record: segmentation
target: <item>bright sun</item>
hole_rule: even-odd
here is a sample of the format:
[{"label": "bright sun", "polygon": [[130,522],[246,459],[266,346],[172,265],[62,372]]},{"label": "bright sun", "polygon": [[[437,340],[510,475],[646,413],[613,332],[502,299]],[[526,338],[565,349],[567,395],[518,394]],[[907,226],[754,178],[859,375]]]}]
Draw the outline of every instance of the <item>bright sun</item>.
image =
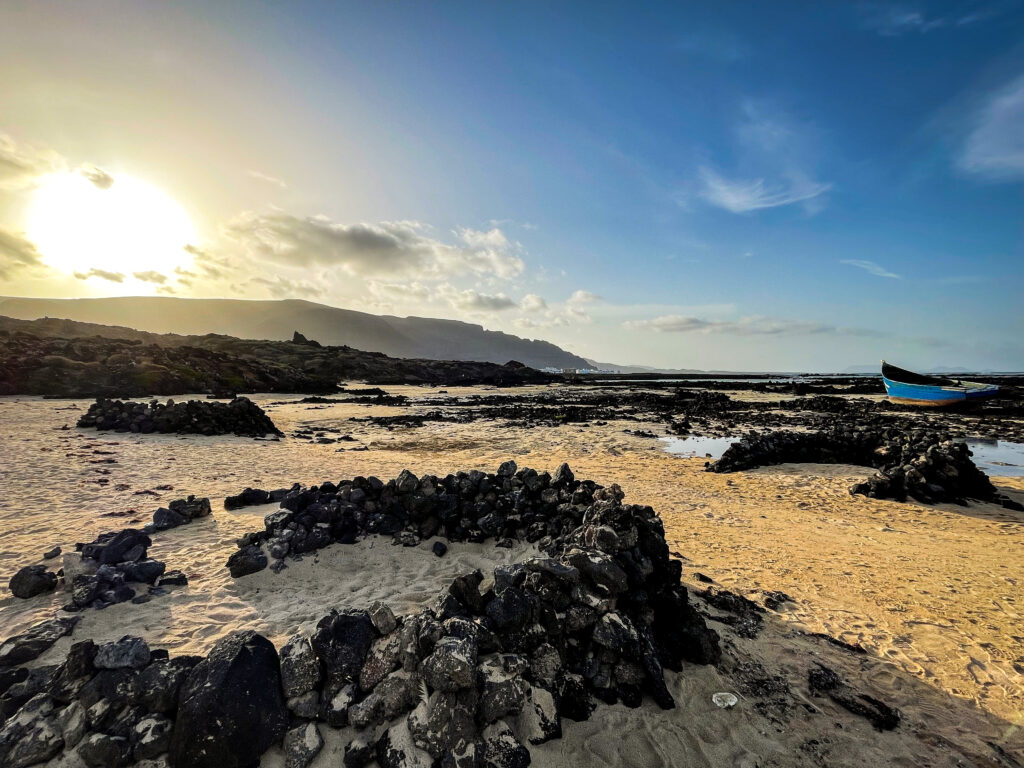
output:
[{"label": "bright sun", "polygon": [[171,198],[153,186],[128,176],[118,175],[107,188],[101,188],[79,173],[60,173],[45,177],[36,190],[28,216],[26,233],[49,266],[66,273],[85,272],[93,269],[122,274],[130,282],[134,272],[154,271],[166,274],[191,260],[183,247],[196,239],[194,229],[185,210]]}]

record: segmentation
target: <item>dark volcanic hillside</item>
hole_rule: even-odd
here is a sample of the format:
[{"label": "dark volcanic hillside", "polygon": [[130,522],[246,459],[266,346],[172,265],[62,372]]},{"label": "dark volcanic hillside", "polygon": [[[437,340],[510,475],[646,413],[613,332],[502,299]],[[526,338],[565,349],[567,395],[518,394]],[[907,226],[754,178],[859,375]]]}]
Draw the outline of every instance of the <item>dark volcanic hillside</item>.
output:
[{"label": "dark volcanic hillside", "polygon": [[332,392],[340,380],[363,380],[377,384],[409,383],[514,385],[549,381],[551,377],[513,361],[505,365],[478,362],[399,359],[342,346],[320,346],[314,343],[245,340],[222,335],[190,336],[161,335],[108,326],[98,326],[65,320],[22,321],[0,316],[0,395],[23,394],[74,397],[169,395],[189,393],[292,392]]},{"label": "dark volcanic hillside", "polygon": [[299,300],[257,301],[160,297],[125,297],[90,299],[37,299],[0,297],[0,315],[23,319],[55,317],[105,325],[128,327],[155,333],[196,334],[215,333],[250,339],[287,340],[295,329],[326,344],[379,352],[395,357],[482,361],[498,363],[516,359],[531,367],[588,368],[587,361],[545,341],[525,339],[460,321],[412,317],[381,316]]}]

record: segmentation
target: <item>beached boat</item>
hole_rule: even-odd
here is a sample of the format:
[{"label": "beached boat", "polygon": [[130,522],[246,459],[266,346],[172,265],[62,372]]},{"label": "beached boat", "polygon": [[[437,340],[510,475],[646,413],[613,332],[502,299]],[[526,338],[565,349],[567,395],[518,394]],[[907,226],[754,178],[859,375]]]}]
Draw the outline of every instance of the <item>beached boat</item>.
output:
[{"label": "beached boat", "polygon": [[962,404],[995,396],[1000,388],[996,385],[965,381],[951,378],[918,374],[889,364],[882,360],[882,377],[889,399],[894,402],[929,407],[942,407]]}]

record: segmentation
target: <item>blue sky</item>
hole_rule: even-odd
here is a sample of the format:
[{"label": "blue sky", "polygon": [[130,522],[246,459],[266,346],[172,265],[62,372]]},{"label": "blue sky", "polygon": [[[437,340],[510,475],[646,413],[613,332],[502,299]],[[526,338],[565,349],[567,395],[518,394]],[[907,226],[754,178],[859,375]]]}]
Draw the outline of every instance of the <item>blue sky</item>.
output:
[{"label": "blue sky", "polygon": [[34,203],[34,181],[0,184],[1,258],[0,293],[68,296],[160,291],[185,296],[299,297],[373,312],[453,317],[557,343],[599,361],[699,368],[833,370],[886,358],[912,365],[1024,369],[1024,237],[1024,3],[867,3],[733,4],[366,3],[326,4],[10,4],[0,11],[0,87],[11,96],[0,120],[10,168],[52,152],[66,173],[87,165],[150,182],[184,206],[196,228],[188,258],[163,282],[103,279],[111,268],[82,255],[77,276],[54,273],[26,226]]}]

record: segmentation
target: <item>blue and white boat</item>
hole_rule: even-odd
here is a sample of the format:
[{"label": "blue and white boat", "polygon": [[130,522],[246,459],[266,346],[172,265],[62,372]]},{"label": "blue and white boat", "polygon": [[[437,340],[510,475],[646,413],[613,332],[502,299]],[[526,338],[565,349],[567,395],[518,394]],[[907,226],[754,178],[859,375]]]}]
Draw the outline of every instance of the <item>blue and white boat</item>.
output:
[{"label": "blue and white boat", "polygon": [[943,407],[964,404],[996,396],[1001,389],[996,385],[965,381],[944,377],[921,375],[889,364],[882,360],[882,377],[889,399],[893,402],[928,407]]}]

